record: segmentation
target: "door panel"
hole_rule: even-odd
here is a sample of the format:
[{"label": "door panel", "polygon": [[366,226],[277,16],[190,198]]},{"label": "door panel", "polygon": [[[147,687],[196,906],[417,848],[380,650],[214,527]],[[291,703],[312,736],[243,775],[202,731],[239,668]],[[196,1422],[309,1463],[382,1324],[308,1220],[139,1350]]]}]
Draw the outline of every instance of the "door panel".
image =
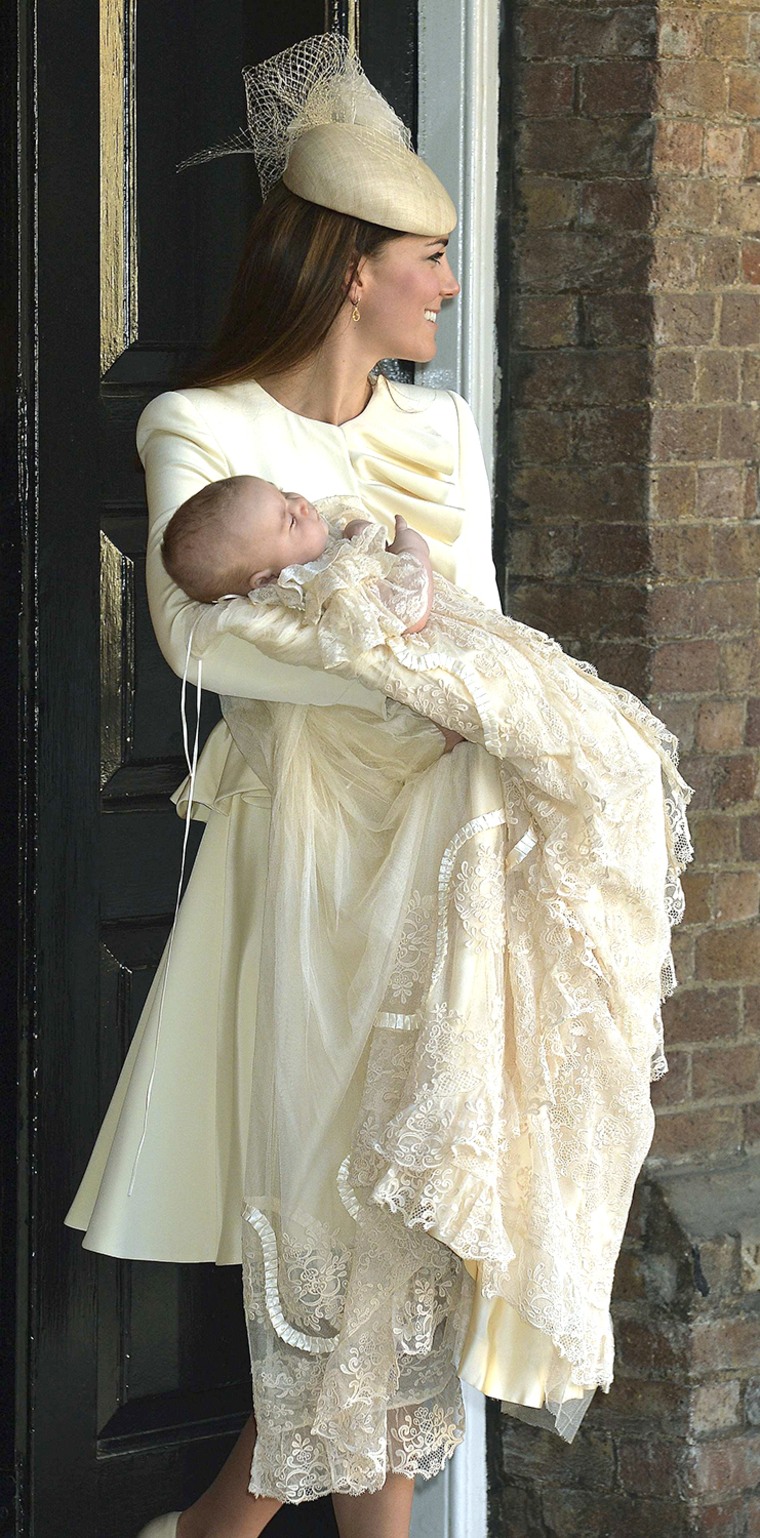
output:
[{"label": "door panel", "polygon": [[[17,1533],[32,1538],[129,1538],[150,1515],[187,1504],[211,1480],[249,1409],[250,1383],[237,1268],[126,1263],[86,1253],[63,1221],[115,1083],[172,921],[183,829],[167,797],[183,775],[178,688],[152,636],[144,589],[145,511],[142,474],[134,450],[134,426],[147,399],[176,383],[217,324],[257,194],[252,157],[234,156],[176,175],[178,160],[235,132],[244,107],[240,68],[324,27],[325,0],[299,0],[285,8],[215,0],[40,0],[22,11],[24,317],[32,344],[24,355],[23,401],[31,426],[24,468],[29,535],[24,567],[24,704],[29,754],[26,849],[35,876],[27,891],[21,1133],[18,1444],[20,1475]],[[414,99],[414,4],[366,2],[364,63],[408,120]],[[278,1515],[273,1534],[335,1534],[329,1501]],[[204,695],[204,735],[218,718],[215,700]]]}]

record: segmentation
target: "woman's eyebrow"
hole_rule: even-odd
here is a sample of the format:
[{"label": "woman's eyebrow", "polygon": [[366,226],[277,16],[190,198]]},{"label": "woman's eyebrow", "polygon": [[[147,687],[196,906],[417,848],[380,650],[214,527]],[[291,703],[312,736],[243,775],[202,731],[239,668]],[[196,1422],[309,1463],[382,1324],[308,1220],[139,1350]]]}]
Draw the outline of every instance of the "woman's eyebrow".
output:
[{"label": "woman's eyebrow", "polygon": [[449,244],[449,236],[444,237],[439,237],[425,243],[430,246],[435,245],[441,245],[445,247]]}]

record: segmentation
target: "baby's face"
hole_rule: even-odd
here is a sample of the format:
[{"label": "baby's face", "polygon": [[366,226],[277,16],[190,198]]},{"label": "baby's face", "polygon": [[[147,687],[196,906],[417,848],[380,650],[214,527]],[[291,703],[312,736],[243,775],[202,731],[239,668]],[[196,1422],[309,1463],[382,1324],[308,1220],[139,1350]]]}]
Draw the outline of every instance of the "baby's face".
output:
[{"label": "baby's face", "polygon": [[328,536],[327,525],[314,506],[301,493],[281,491],[271,483],[254,476],[243,476],[235,506],[235,536],[240,542],[243,551],[250,554],[251,587],[259,586],[278,576],[285,566],[307,563],[319,557],[324,551]]}]

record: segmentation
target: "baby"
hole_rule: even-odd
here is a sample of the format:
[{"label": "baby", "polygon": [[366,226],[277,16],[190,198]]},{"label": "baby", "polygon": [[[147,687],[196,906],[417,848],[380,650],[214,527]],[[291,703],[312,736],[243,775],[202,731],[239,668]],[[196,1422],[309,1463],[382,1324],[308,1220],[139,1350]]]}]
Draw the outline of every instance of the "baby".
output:
[{"label": "baby", "polygon": [[[276,581],[286,567],[306,565],[322,557],[332,536],[351,540],[370,524],[364,519],[351,519],[342,529],[328,524],[322,513],[299,492],[286,492],[257,476],[241,475],[208,484],[184,502],[167,525],[161,548],[163,561],[168,573],[190,598],[207,603],[234,596],[245,597],[257,589]],[[427,542],[397,516],[394,541],[386,546],[390,554],[410,556],[419,563],[425,576],[419,614],[404,627],[409,633],[422,629],[429,615],[433,593],[432,570]]]}]

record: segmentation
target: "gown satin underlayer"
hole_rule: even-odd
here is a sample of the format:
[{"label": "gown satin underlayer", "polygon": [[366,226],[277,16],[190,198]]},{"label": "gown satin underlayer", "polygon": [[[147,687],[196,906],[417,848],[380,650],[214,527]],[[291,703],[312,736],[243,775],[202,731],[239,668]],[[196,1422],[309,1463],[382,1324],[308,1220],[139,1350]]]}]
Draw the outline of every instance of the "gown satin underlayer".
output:
[{"label": "gown satin underlayer", "polygon": [[[332,539],[322,560],[287,572],[259,597],[201,609],[160,585],[152,600],[202,660],[203,680],[222,693],[224,716],[178,806],[210,821],[178,918],[166,986],[164,958],[69,1222],[88,1229],[85,1244],[105,1252],[177,1259],[239,1258],[241,1201],[243,1282],[258,1429],[250,1489],[294,1503],[326,1492],[378,1489],[389,1472],[435,1474],[463,1436],[460,1377],[571,1438],[597,1386],[612,1380],[611,1284],[635,1179],[652,1137],[649,1079],[664,1070],[659,1001],[672,985],[669,926],[680,915],[678,874],[689,854],[672,736],[632,697],[603,683],[543,636],[482,607],[455,556],[466,518],[469,468],[482,520],[483,474],[466,408],[452,395],[379,382],[366,412],[325,439],[334,460],[321,479],[307,452],[287,468],[288,483],[314,497],[348,495],[345,516],[367,511],[380,524],[350,543]],[[139,424],[156,535],[194,483],[245,469],[285,483],[260,442],[209,471],[194,410],[225,391],[195,391],[154,401]],[[385,537],[397,511],[429,538],[437,577],[434,607],[424,631],[404,635],[418,594],[417,565],[385,553]],[[239,416],[311,447],[327,424],[307,423],[249,384],[232,402]],[[183,1169],[171,1144],[181,1086],[196,1147]],[[151,498],[150,443],[157,433],[169,465]],[[445,757],[434,719],[470,739]],[[266,883],[249,853],[262,832],[268,838]],[[242,421],[220,421],[212,444],[236,441]],[[174,1208],[169,1236],[160,1226],[168,1182]],[[479,594],[493,604],[490,577]]]}]

